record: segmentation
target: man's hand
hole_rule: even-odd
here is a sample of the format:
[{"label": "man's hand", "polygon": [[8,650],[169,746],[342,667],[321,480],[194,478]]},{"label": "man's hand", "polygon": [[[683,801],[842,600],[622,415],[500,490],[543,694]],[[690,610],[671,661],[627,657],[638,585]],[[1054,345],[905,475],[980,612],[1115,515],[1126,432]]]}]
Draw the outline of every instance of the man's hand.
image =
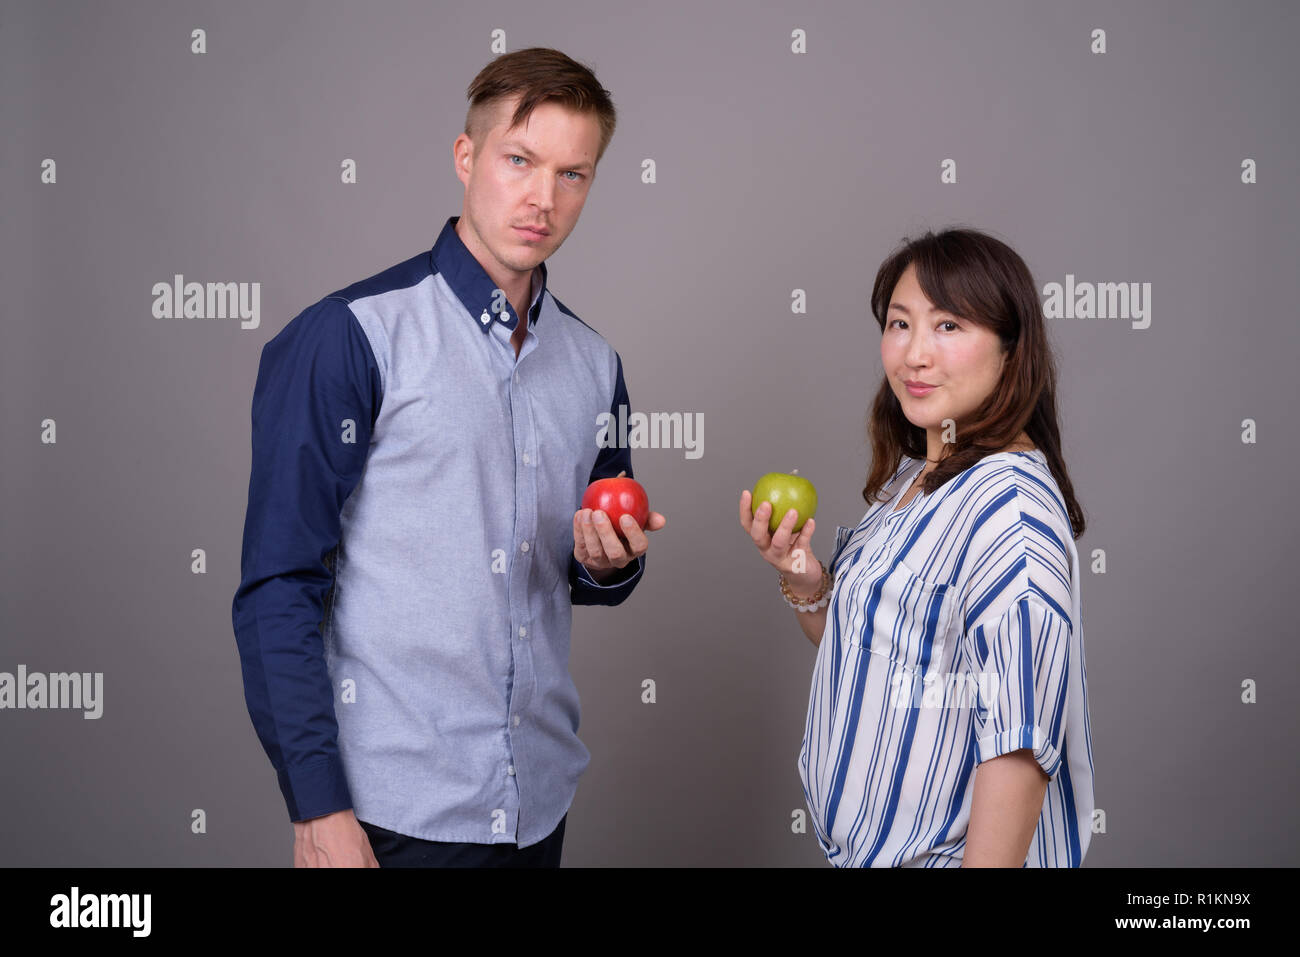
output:
[{"label": "man's hand", "polygon": [[357,820],[353,809],[347,809],[322,816],[294,823],[295,836],[294,867],[379,867],[366,835]]},{"label": "man's hand", "polygon": [[[620,538],[608,515],[601,510],[581,509],[574,513],[573,523],[574,541],[574,558],[591,572],[593,579],[599,583],[612,577],[615,571],[636,560],[648,550],[648,538],[630,515],[623,516],[621,528],[624,538]],[[645,531],[656,531],[666,526],[666,518],[661,513],[650,511]]]}]

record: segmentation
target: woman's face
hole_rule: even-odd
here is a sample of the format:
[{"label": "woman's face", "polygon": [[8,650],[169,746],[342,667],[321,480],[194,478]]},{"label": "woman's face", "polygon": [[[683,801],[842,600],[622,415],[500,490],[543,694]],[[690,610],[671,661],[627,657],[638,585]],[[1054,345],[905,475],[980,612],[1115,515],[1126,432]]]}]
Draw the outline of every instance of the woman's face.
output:
[{"label": "woman's face", "polygon": [[[1006,360],[1000,341],[994,332],[969,320],[936,309],[923,292],[916,277],[914,265],[909,265],[893,289],[881,343],[882,366],[909,422],[928,431],[931,453],[936,452],[945,419],[952,419],[959,428],[995,388]],[[907,385],[908,380],[935,386],[928,391],[910,391]]]}]

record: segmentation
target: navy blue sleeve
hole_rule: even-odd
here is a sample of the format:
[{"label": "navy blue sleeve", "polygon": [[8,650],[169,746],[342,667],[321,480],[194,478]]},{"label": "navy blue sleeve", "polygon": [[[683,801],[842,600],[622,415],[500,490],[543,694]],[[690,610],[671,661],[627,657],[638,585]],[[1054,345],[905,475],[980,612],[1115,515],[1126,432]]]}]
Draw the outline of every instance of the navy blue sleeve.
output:
[{"label": "navy blue sleeve", "polygon": [[[619,570],[605,585],[597,584],[583,565],[570,553],[569,583],[571,588],[571,602],[575,605],[619,605],[630,595],[643,575],[646,562],[646,554]],[[629,448],[619,447],[615,444],[600,449],[587,484],[603,478],[616,477],[620,471],[626,471],[626,477],[634,478]],[[621,359],[616,352],[617,366],[616,380],[611,409],[613,420],[617,423],[620,404],[630,406],[622,369]]]},{"label": "navy blue sleeve", "polygon": [[338,750],[333,688],[324,657],[321,631],[326,596],[333,584],[332,553],[340,541],[342,506],[361,479],[382,397],[382,379],[368,340],[346,301],[326,298],[303,311],[263,347],[252,403],[252,453],[248,503],[242,540],[241,580],[232,605],[232,619],[242,667],[246,703],[254,728],[275,771],[292,822],[353,807]]}]

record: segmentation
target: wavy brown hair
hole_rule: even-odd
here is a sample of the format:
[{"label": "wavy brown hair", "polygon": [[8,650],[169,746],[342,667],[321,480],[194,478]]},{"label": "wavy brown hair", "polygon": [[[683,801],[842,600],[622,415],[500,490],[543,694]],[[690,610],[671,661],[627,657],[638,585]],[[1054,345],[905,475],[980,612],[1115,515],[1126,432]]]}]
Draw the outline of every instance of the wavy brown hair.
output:
[{"label": "wavy brown hair", "polygon": [[[1004,242],[970,228],[952,228],[903,241],[878,268],[871,299],[872,310],[883,335],[888,321],[887,311],[895,287],[909,265],[915,266],[917,280],[928,299],[940,309],[995,332],[1007,357],[1001,379],[986,400],[958,427],[956,441],[945,444],[939,463],[924,480],[924,492],[930,493],[983,458],[1007,448],[1023,430],[1043,453],[1064,499],[1075,540],[1081,536],[1087,526],[1062,457],[1056,406],[1057,365],[1049,346],[1041,304],[1033,277],[1023,259]],[[901,465],[902,456],[927,459],[926,431],[908,421],[885,373],[874,399],[868,429],[873,459],[862,494],[869,504],[883,498],[880,492]]]},{"label": "wavy brown hair", "polygon": [[595,164],[599,163],[615,131],[616,113],[609,91],[602,86],[591,69],[553,48],[531,47],[498,56],[479,72],[466,90],[469,101],[464,132],[476,144],[481,143],[499,100],[522,94],[508,125],[510,130],[523,123],[541,102],[552,101],[577,112],[591,112],[597,120],[601,135]]}]

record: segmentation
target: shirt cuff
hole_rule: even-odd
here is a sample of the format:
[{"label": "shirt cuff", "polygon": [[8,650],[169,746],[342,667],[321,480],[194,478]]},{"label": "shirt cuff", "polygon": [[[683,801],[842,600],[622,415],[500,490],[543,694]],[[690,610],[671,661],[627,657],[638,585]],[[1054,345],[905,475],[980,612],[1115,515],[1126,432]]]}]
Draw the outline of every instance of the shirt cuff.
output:
[{"label": "shirt cuff", "polygon": [[278,781],[292,822],[296,822],[351,808],[353,804],[340,756],[335,755],[311,761],[305,764],[285,769],[277,769]]},{"label": "shirt cuff", "polygon": [[1008,730],[988,735],[978,740],[979,763],[1025,748],[1030,749],[1035,759],[1049,779],[1055,776],[1062,760],[1057,748],[1053,746],[1050,739],[1038,725],[1024,724]]},{"label": "shirt cuff", "polygon": [[596,581],[583,563],[577,562],[578,577],[581,582],[593,588],[609,589],[618,587],[630,581],[642,571],[642,556],[638,556],[636,563],[629,563],[621,569],[610,579],[603,584]]},{"label": "shirt cuff", "polygon": [[635,563],[629,563],[616,578],[603,584],[596,583],[586,568],[571,553],[569,578],[571,586],[571,602],[575,605],[598,605],[613,606],[621,604],[638,585],[645,566],[645,555],[640,555]]}]

